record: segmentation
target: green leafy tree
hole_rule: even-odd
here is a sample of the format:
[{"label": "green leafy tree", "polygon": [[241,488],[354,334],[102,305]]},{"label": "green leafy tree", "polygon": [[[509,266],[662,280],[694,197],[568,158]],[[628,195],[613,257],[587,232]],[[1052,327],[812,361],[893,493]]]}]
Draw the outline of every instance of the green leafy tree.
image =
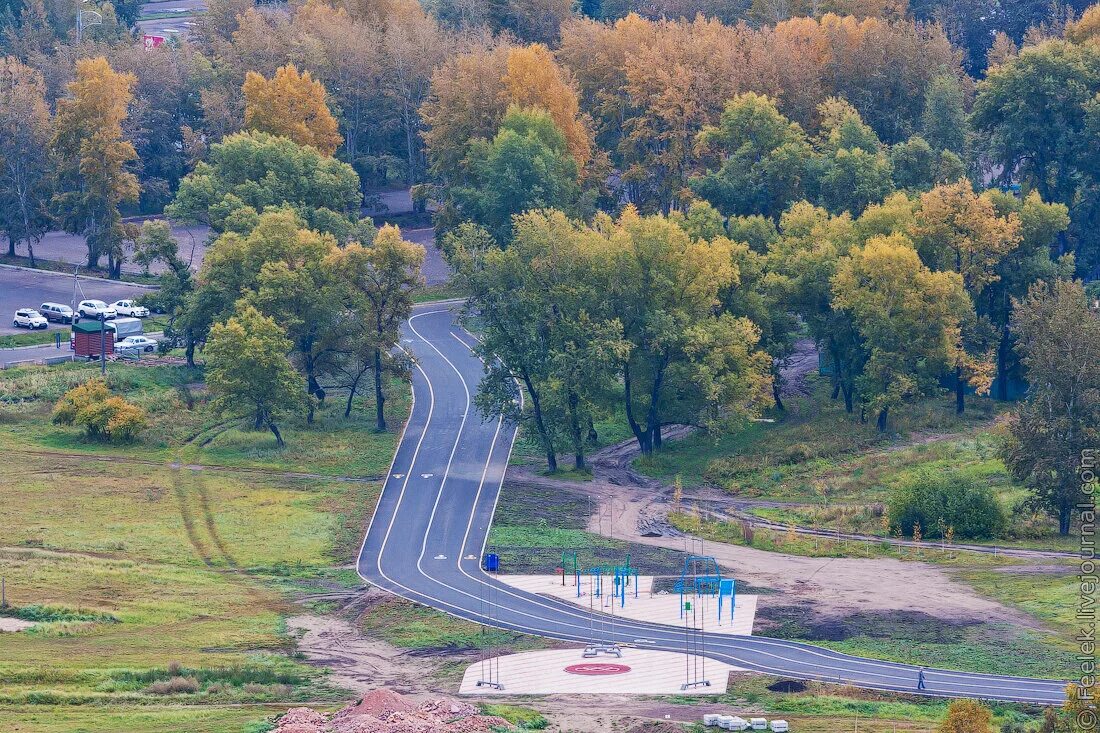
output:
[{"label": "green leafy tree", "polygon": [[47,232],[51,223],[47,205],[50,197],[50,172],[48,149],[53,125],[45,98],[45,85],[42,74],[10,57],[0,59],[0,227],[8,238],[8,255],[15,256],[18,242],[25,243],[31,266],[35,266],[34,246]]},{"label": "green leafy tree", "polygon": [[964,93],[956,74],[946,73],[934,77],[929,83],[925,91],[925,104],[921,122],[921,135],[936,151],[950,151],[961,158],[966,156],[969,126],[965,106]]},{"label": "green leafy tree", "polygon": [[1090,451],[1095,458],[1096,445],[1100,444],[1100,370],[1093,367],[1100,362],[1100,313],[1092,309],[1080,283],[1062,280],[1049,284],[1042,281],[1031,286],[1026,297],[1014,303],[1012,325],[1030,384],[1027,399],[1018,409],[1010,426],[1010,438],[1005,444],[1003,456],[1014,476],[1031,488],[1033,505],[1056,517],[1061,535],[1068,535],[1075,506],[1091,501],[1085,491],[1087,480],[1081,467]]},{"label": "green leafy tree", "polygon": [[1022,198],[998,191],[988,191],[983,194],[1001,217],[1016,216],[1020,223],[1020,244],[998,262],[995,271],[997,277],[985,289],[977,310],[987,316],[997,332],[995,397],[1002,400],[1009,399],[1009,381],[1022,378],[1018,357],[1014,347],[1015,339],[1011,329],[1011,319],[1014,299],[1023,299],[1032,284],[1040,280],[1049,281],[1072,278],[1075,258],[1070,253],[1053,260],[1050,253],[1056,249],[1058,237],[1069,227],[1070,219],[1067,206],[1056,203],[1044,203],[1036,190]]},{"label": "green leafy tree", "polygon": [[575,216],[583,211],[577,162],[569,150],[566,139],[549,113],[538,109],[521,109],[513,106],[508,111],[496,136],[490,141],[479,139],[470,142],[467,158],[470,174],[468,183],[454,188],[452,195],[462,217],[473,220],[485,226],[499,242],[504,243],[511,239],[512,217],[532,209],[556,208]]},{"label": "green leafy tree", "polygon": [[[345,316],[351,323],[352,331],[349,336],[351,354],[344,354],[352,363],[367,366],[373,370],[377,429],[382,432],[387,429],[384,410],[385,396],[383,386],[385,373],[404,373],[406,361],[395,352],[400,336],[400,325],[411,315],[413,290],[423,283],[420,271],[426,252],[421,245],[403,240],[397,227],[385,225],[367,247],[355,242],[329,255],[326,268],[336,273],[345,307]],[[349,414],[353,397],[363,370],[350,369],[352,380],[345,415]],[[360,358],[360,348],[370,356],[365,360]]]},{"label": "green leafy tree", "polygon": [[165,267],[159,278],[159,289],[142,297],[142,303],[149,307],[157,309],[169,314],[169,330],[166,334],[169,341],[174,343],[178,334],[175,322],[189,295],[194,290],[194,279],[190,264],[179,255],[179,243],[172,234],[169,224],[162,220],[150,220],[143,223],[135,244],[134,261],[143,267],[144,272],[148,274],[152,265],[159,263]]},{"label": "green leafy tree", "polygon": [[627,420],[643,454],[662,448],[661,426],[673,421],[714,425],[720,415],[729,420],[749,413],[770,392],[769,357],[758,349],[759,331],[749,320],[718,313],[719,294],[739,281],[734,263],[732,242],[723,236],[711,240],[693,239],[674,221],[658,215],[642,217],[629,207],[617,221],[604,220],[597,224],[607,242],[604,266],[610,276],[605,296],[610,304],[609,315],[622,323],[623,335],[630,346],[629,357],[620,363]]},{"label": "green leafy tree", "polygon": [[212,327],[206,350],[206,380],[213,397],[212,406],[222,415],[251,418],[257,427],[266,426],[275,437],[278,447],[285,447],[285,442],[277,424],[280,418],[300,409],[309,398],[302,389],[300,380],[287,355],[293,345],[275,320],[262,314],[251,306],[244,306],[238,314]]},{"label": "green leafy tree", "polygon": [[735,97],[728,102],[717,125],[704,128],[697,138],[697,148],[712,169],[688,182],[692,190],[729,216],[763,215],[774,220],[794,201],[805,197],[812,169],[813,152],[802,128],[782,115],[773,99],[750,92]]},{"label": "green leafy tree", "polygon": [[209,224],[215,233],[232,232],[246,234],[255,227],[264,211],[270,208],[291,208],[311,229],[329,233],[342,242],[355,237],[361,198],[358,177],[351,166],[324,155],[312,147],[300,145],[288,139],[259,132],[245,132],[232,135],[211,147],[208,160],[198,164],[193,172],[183,179],[174,201],[166,209],[167,216],[178,221]]},{"label": "green leafy tree", "polygon": [[949,150],[936,150],[920,136],[913,136],[906,141],[891,147],[889,153],[893,171],[894,184],[898,189],[915,192],[928,190],[939,184],[954,182],[966,176],[965,164],[956,154]]},{"label": "green leafy tree", "polygon": [[[476,401],[485,414],[504,413],[508,418],[528,421],[534,426],[551,472],[556,471],[558,446],[571,441],[577,469],[583,468],[585,447],[582,431],[592,413],[599,388],[613,379],[620,358],[627,352],[619,324],[606,314],[606,296],[598,289],[604,273],[598,266],[601,249],[598,235],[584,230],[558,211],[535,211],[516,217],[515,234],[507,250],[490,245],[488,234],[470,226],[452,235],[448,247],[460,281],[470,294],[466,311],[477,316],[483,338],[475,348],[485,361],[485,372]],[[517,383],[522,386],[526,400],[522,408],[517,398]]]},{"label": "green leafy tree", "polygon": [[878,413],[877,424],[881,432],[886,430],[890,410],[934,388],[936,377],[958,358],[960,323],[970,306],[959,275],[951,272],[933,272],[923,265],[908,239],[900,234],[874,237],[840,262],[832,279],[834,305],[850,314],[867,351],[867,360],[856,382],[862,404]]}]

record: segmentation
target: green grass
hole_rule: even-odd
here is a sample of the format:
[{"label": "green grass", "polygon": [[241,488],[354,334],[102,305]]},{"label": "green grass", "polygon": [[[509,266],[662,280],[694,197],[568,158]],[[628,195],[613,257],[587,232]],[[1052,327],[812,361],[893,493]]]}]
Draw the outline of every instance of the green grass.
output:
[{"label": "green grass", "polygon": [[539,711],[529,707],[507,704],[481,704],[480,707],[483,714],[503,718],[513,725],[525,730],[541,730],[548,727],[549,723]]},{"label": "green grass", "polygon": [[266,733],[274,728],[273,720],[279,712],[276,708],[253,705],[239,707],[226,705],[194,706],[177,706],[151,705],[138,708],[113,706],[80,707],[45,705],[0,707],[0,729],[23,733],[163,733],[167,731],[186,731],[190,733]]},{"label": "green grass", "polygon": [[74,363],[50,367],[23,367],[0,372],[0,448],[7,450],[37,450],[68,454],[123,455],[144,460],[318,474],[327,476],[380,477],[388,470],[399,432],[410,405],[408,384],[395,380],[388,385],[387,410],[391,429],[384,433],[375,432],[372,393],[357,399],[351,417],[343,418],[344,398],[334,394],[316,414],[314,424],[308,425],[303,414],[288,418],[281,426],[287,446],[279,450],[270,432],[253,430],[241,420],[227,420],[211,412],[199,369],[114,363],[108,365],[108,382],[112,389],[147,410],[151,426],[134,444],[122,446],[87,440],[77,428],[53,426],[48,419],[53,404],[66,390],[98,374],[98,365]]},{"label": "green grass", "polygon": [[542,648],[547,643],[538,638],[472,623],[430,608],[395,598],[386,598],[364,614],[361,622],[363,630],[369,635],[379,638],[396,647],[421,651],[444,651],[450,653],[506,647],[512,650]]},{"label": "green grass", "polygon": [[[5,705],[149,702],[149,683],[177,674],[200,680],[200,692],[176,696],[193,703],[292,701],[335,697],[315,670],[287,657],[294,647],[282,623],[289,608],[286,592],[332,577],[330,567],[347,562],[355,553],[354,537],[372,509],[379,489],[378,485],[321,480],[290,480],[96,462],[59,466],[51,459],[36,457],[0,467],[0,568],[14,615],[42,621],[30,630],[4,636],[4,654],[0,660],[0,699]],[[170,662],[184,667],[174,672],[166,670]]]}]

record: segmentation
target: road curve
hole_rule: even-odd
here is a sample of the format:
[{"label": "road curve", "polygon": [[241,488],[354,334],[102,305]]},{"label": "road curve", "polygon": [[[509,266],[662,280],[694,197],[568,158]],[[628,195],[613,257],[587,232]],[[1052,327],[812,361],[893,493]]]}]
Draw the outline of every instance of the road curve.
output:
[{"label": "road curve", "polygon": [[[684,650],[684,629],[591,613],[573,604],[516,590],[481,571],[480,563],[516,431],[500,419],[484,420],[472,403],[482,372],[482,364],[471,352],[473,337],[454,323],[456,304],[419,305],[403,329],[402,346],[417,359],[412,375],[413,406],[376,509],[366,533],[357,563],[358,574],[365,580],[396,595],[478,623],[577,643],[606,642],[679,652]],[[767,638],[766,637],[707,635],[704,655],[738,667],[781,676],[917,694],[1057,704],[1064,700],[1064,682],[1059,681],[926,669],[926,691],[915,690],[919,667],[850,656],[808,644]]]}]

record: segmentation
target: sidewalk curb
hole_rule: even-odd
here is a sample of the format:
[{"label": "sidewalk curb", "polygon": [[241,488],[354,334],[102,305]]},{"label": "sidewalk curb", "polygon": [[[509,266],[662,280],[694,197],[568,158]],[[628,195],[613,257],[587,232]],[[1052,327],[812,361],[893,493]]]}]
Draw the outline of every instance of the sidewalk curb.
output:
[{"label": "sidewalk curb", "polygon": [[[117,280],[95,276],[83,275],[77,274],[77,279],[89,281],[95,281],[109,283],[119,285],[127,285],[140,288],[152,290],[158,290],[159,286],[141,283],[136,283],[123,280]],[[21,271],[52,275],[68,278],[74,277],[73,275],[52,270],[48,270],[8,264],[0,264],[0,268]]]}]

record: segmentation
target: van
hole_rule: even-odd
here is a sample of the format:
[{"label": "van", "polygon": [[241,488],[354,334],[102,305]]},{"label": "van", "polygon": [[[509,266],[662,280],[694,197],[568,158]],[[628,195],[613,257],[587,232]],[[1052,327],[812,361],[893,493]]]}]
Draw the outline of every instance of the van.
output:
[{"label": "van", "polygon": [[74,312],[69,306],[57,303],[47,302],[40,306],[39,311],[48,321],[52,321],[67,324],[72,323]]},{"label": "van", "polygon": [[783,720],[772,720],[769,725],[770,730],[774,733],[788,733],[789,729],[788,721]]},{"label": "van", "polygon": [[768,721],[764,718],[752,718],[749,720],[749,724],[752,730],[766,730],[768,726]]},{"label": "van", "polygon": [[143,325],[141,319],[137,318],[119,318],[112,321],[107,321],[106,326],[108,331],[114,332],[115,336],[115,341],[117,342],[129,336],[138,335],[143,334]]}]

